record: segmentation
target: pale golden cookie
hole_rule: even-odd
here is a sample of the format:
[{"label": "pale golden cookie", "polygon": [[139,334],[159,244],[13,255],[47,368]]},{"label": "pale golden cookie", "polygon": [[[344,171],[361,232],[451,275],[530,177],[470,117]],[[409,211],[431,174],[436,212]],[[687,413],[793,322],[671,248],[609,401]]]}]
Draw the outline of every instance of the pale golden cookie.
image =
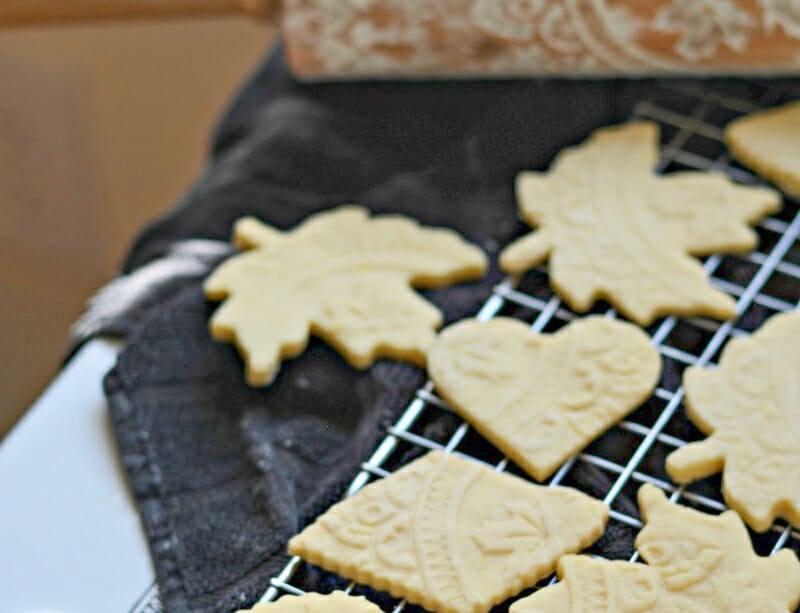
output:
[{"label": "pale golden cookie", "polygon": [[646,525],[636,538],[636,545],[647,565],[616,561],[596,560],[586,556],[565,556],[559,561],[558,574],[561,581],[513,604],[509,613],[644,613],[788,613],[800,605],[800,563],[792,551],[785,549],[770,557],[760,557],[754,552],[747,530],[739,517],[731,511],[715,516],[669,503],[662,491],[648,484],[639,489],[639,505]]},{"label": "pale golden cookie", "polygon": [[745,165],[772,182],[791,195],[800,198],[800,100],[780,107],[754,113],[736,120],[727,126],[725,132],[726,144],[734,155]]},{"label": "pale golden cookie", "polygon": [[548,260],[551,285],[573,310],[586,312],[597,299],[606,299],[628,318],[645,326],[662,315],[706,315],[727,320],[735,314],[735,303],[730,296],[712,287],[700,263],[691,257],[718,252],[740,252],[754,249],[758,235],[747,225],[780,208],[780,195],[769,189],[736,185],[722,174],[699,172],[679,172],[661,176],[653,173],[658,157],[658,125],[640,122],[599,130],[584,144],[560,152],[548,172],[524,172],[517,177],[517,193],[520,211],[525,221],[539,229],[509,245],[501,254],[501,268],[511,274],[519,274]]},{"label": "pale golden cookie", "polygon": [[646,335],[634,325],[601,317],[591,317],[573,322],[553,335],[537,334],[526,324],[515,319],[498,318],[485,322],[470,320],[455,324],[441,333],[428,353],[428,371],[440,395],[479,432],[537,480],[545,480],[565,461],[648,398],[656,385],[661,367],[660,356]]},{"label": "pale golden cookie", "polygon": [[380,613],[380,608],[363,597],[353,597],[340,592],[334,592],[328,595],[309,593],[302,596],[285,595],[275,602],[258,604],[251,609],[241,610],[236,613],[369,613]]},{"label": "pale golden cookie", "polygon": [[497,472],[478,463],[433,451],[382,480],[369,485],[349,499],[337,504],[289,542],[289,552],[338,574],[441,613],[482,613],[552,572],[560,556],[586,548],[602,534],[609,511],[603,503],[573,489],[536,486],[514,476]]},{"label": "pale golden cookie", "polygon": [[354,368],[368,368],[377,358],[388,357],[425,365],[425,354],[443,320],[439,311],[409,287],[435,287],[482,276],[487,267],[483,252],[448,229],[424,228],[410,218],[393,215],[370,218],[365,208],[345,206],[311,216],[292,231],[280,232],[252,218],[244,218],[235,225],[235,243],[249,251],[224,261],[204,283],[207,298],[226,301],[212,317],[210,328],[215,340],[235,342],[246,362],[246,380],[252,385],[268,384],[275,376],[282,360],[296,356],[306,348],[310,333],[322,338],[342,354]]},{"label": "pale golden cookie", "polygon": [[683,381],[686,394],[686,410],[689,417],[709,438],[678,449],[667,457],[667,471],[674,480],[684,483],[723,471],[722,485],[726,503],[741,514],[747,523],[757,531],[766,531],[778,516],[800,527],[800,311],[773,316],[751,337],[730,340],[723,352],[716,370],[693,367],[686,370]]},{"label": "pale golden cookie", "polygon": [[656,606],[663,594],[664,588],[656,571],[646,565],[596,559],[586,556],[568,555],[561,558],[558,564],[559,582],[552,586],[541,589],[530,596],[513,603],[510,608],[510,613],[639,613],[659,610]]}]

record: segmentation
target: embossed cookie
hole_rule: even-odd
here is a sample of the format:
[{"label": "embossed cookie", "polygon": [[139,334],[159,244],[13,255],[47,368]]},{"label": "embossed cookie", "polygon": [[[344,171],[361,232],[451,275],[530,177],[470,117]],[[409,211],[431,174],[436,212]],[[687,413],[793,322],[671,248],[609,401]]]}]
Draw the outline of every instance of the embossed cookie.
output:
[{"label": "embossed cookie", "polygon": [[641,121],[597,131],[585,144],[561,151],[548,172],[524,172],[517,178],[517,195],[523,219],[538,230],[514,242],[501,253],[501,267],[510,274],[519,274],[548,260],[551,285],[572,309],[584,313],[597,299],[606,299],[628,318],[644,326],[663,315],[705,315],[726,320],[735,314],[735,303],[729,295],[714,289],[700,263],[692,257],[719,251],[737,252],[752,250],[758,241],[755,232],[746,225],[780,208],[780,195],[769,189],[736,185],[720,173],[680,172],[660,176],[653,173],[658,157],[658,126]]},{"label": "embossed cookie", "polygon": [[478,463],[434,451],[408,465],[383,480],[370,484],[351,498],[337,504],[289,542],[289,552],[336,573],[440,613],[482,613],[552,572],[560,555],[581,550],[601,536],[609,513],[605,504],[573,489],[539,487],[512,475],[500,473]]},{"label": "embossed cookie", "polygon": [[795,197],[800,197],[800,100],[780,107],[754,113],[736,120],[727,126],[725,132],[725,141],[731,151],[742,163]]},{"label": "embossed cookie", "polygon": [[739,517],[731,511],[715,516],[669,503],[661,490],[646,484],[639,490],[639,503],[646,525],[636,538],[636,545],[647,565],[617,561],[598,560],[585,556],[569,555],[561,558],[558,567],[559,582],[513,604],[510,613],[594,613],[598,612],[631,613],[729,613],[786,613],[794,610],[800,602],[800,563],[792,551],[785,549],[770,557],[760,557],[754,552],[747,530]]},{"label": "embossed cookie", "polygon": [[440,312],[409,287],[435,287],[482,276],[488,266],[483,252],[448,229],[423,228],[412,219],[399,216],[370,217],[365,209],[349,205],[311,216],[292,231],[280,232],[249,217],[238,221],[235,228],[235,242],[247,251],[222,263],[205,282],[205,293],[211,300],[226,300],[211,318],[210,329],[215,340],[235,343],[246,361],[246,381],[255,386],[269,383],[277,372],[281,361],[302,353],[311,333],[330,343],[354,368],[367,368],[379,357],[388,357],[424,365],[426,352],[443,320]]},{"label": "embossed cookie", "polygon": [[311,593],[300,596],[285,595],[275,602],[258,604],[251,609],[243,610],[236,613],[328,613],[332,612],[341,613],[381,613],[379,607],[369,602],[363,597],[353,597],[340,592],[334,592],[328,595]]},{"label": "embossed cookie", "polygon": [[645,334],[635,325],[599,317],[589,317],[572,323],[552,335],[534,333],[526,323],[506,318],[496,318],[487,322],[468,320],[449,327],[440,334],[428,354],[428,370],[439,394],[464,418],[522,468],[538,480],[545,480],[565,461],[634,409],[652,393],[660,374],[661,364],[660,356]]},{"label": "embossed cookie", "polygon": [[708,436],[707,440],[689,444],[667,456],[667,471],[674,480],[683,483],[723,471],[722,485],[726,503],[741,514],[747,523],[757,531],[766,531],[778,516],[800,527],[800,311],[773,316],[752,337],[732,339],[723,350],[718,369],[688,368],[684,374],[687,415]]}]

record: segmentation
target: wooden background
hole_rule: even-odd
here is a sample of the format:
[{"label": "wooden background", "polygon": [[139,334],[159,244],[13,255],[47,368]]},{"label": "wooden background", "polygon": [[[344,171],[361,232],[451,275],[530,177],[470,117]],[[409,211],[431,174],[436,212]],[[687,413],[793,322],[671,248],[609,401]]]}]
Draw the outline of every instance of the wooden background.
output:
[{"label": "wooden background", "polygon": [[137,229],[173,203],[199,171],[213,123],[221,109],[270,44],[273,32],[247,19],[220,17],[211,19],[32,28],[0,30],[0,316],[0,438],[57,371],[66,343],[68,328],[92,292],[112,276]]}]

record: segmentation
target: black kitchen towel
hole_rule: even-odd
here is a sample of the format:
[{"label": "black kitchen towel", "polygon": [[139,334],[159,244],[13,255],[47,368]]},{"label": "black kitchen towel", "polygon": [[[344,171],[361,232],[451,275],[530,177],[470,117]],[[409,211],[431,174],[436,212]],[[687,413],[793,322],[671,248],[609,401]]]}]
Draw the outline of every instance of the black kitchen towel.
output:
[{"label": "black kitchen towel", "polygon": [[543,167],[562,146],[582,140],[593,128],[625,118],[633,102],[650,88],[649,82],[589,82],[551,81],[303,84],[290,79],[280,50],[273,54],[233,104],[217,130],[208,166],[193,188],[173,210],[150,226],[137,240],[123,268],[126,273],[163,254],[178,240],[204,238],[228,241],[233,221],[242,215],[255,214],[282,228],[290,228],[310,213],[343,202],[361,202],[374,210],[407,213],[427,224],[448,224],[477,240],[505,239],[514,232],[516,217],[512,193],[514,174],[521,169]]},{"label": "black kitchen towel", "polygon": [[[218,131],[206,170],[181,203],[141,234],[125,263],[124,275],[83,319],[76,342],[97,334],[117,334],[130,341],[105,383],[120,451],[148,536],[164,608],[170,612],[229,611],[253,602],[268,586],[268,578],[285,563],[285,540],[336,499],[387,426],[398,415],[424,377],[420,369],[383,360],[367,372],[355,372],[324,344],[314,341],[305,354],[285,364],[273,386],[251,390],[243,382],[241,362],[232,347],[212,342],[206,320],[215,307],[205,302],[199,284],[209,267],[231,252],[225,245],[235,219],[253,214],[280,228],[289,228],[313,212],[344,202],[358,202],[375,211],[410,214],[426,224],[452,226],[493,255],[520,230],[512,191],[514,175],[522,168],[543,168],[561,147],[581,141],[593,128],[628,117],[632,103],[656,87],[652,82],[585,82],[551,81],[463,83],[350,83],[307,85],[292,81],[278,49],[233,104]],[[452,320],[474,313],[499,277],[496,267],[484,281],[425,293]],[[586,474],[584,487],[603,487],[597,474]]]}]

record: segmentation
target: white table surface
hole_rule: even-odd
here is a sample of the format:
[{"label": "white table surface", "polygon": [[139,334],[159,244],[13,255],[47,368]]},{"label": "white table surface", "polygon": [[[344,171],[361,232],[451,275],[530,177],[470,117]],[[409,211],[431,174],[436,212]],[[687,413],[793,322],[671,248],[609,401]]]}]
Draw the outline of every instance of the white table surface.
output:
[{"label": "white table surface", "polygon": [[86,345],[68,364],[0,445],[0,613],[108,613],[144,610],[141,601],[151,596],[153,573],[144,536],[116,452],[101,381],[116,359],[117,347],[109,341],[95,340]]}]

